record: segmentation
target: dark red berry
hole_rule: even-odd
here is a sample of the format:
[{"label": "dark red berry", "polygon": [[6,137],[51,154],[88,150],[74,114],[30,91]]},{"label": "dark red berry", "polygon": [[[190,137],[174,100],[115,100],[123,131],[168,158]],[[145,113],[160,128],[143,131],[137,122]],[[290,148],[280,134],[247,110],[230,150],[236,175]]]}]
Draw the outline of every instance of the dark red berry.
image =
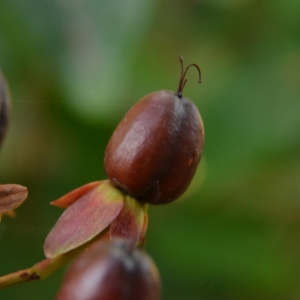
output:
[{"label": "dark red berry", "polygon": [[160,300],[160,281],[158,271],[152,259],[144,252],[138,249],[134,249],[126,242],[122,240],[116,240],[112,242],[99,242],[94,244],[76,259],[67,272],[56,300]]},{"label": "dark red berry", "polygon": [[0,147],[6,131],[8,123],[8,113],[9,99],[10,99],[8,90],[7,85],[3,76],[0,71]]},{"label": "dark red berry", "polygon": [[185,76],[188,69],[192,66],[196,67],[199,73],[199,83],[201,74],[198,66],[194,63],[184,69],[182,56],[180,58],[182,70],[177,93],[164,90],[152,93],[144,97],[133,106],[116,128],[107,146],[104,161],[105,170],[110,181],[129,195],[141,201],[156,204],[162,204],[170,202],[179,197],[188,187],[194,175],[202,154],[204,139],[204,129],[202,120],[197,108],[189,99],[182,96],[182,91],[187,80]]}]

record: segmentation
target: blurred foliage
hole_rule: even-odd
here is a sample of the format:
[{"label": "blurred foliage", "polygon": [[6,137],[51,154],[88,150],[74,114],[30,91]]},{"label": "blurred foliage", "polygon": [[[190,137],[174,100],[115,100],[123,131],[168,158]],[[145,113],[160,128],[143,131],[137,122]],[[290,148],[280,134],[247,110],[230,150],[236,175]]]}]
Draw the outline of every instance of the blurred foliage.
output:
[{"label": "blurred foliage", "polygon": [[[300,73],[300,2],[295,0],[201,0],[173,1],[169,0],[57,1],[10,1],[0,1],[0,65],[10,85],[13,101],[10,127],[0,154],[0,183],[17,183],[28,186],[29,198],[18,210],[16,219],[4,218],[0,226],[0,255],[1,275],[31,266],[43,257],[42,245],[45,237],[61,213],[60,209],[50,206],[49,202],[85,183],[105,178],[102,160],[106,144],[115,127],[125,113],[139,98],[153,91],[163,89],[177,90],[180,68],[178,57],[182,53],[186,63],[199,63],[204,83],[197,85],[197,74],[191,69],[185,95],[193,100],[201,111],[206,131],[206,141],[203,161],[191,188],[183,200],[166,206],[151,207],[147,249],[159,266],[164,287],[164,299],[171,300],[299,299],[300,263]],[[31,283],[0,291],[0,299],[53,299],[58,289],[64,269],[42,282]]]}]

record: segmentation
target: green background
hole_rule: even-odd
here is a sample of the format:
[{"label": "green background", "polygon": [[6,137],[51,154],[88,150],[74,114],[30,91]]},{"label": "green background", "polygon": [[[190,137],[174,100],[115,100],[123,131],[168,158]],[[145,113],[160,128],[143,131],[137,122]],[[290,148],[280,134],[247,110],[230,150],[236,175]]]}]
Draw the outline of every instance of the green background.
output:
[{"label": "green background", "polygon": [[[150,207],[147,249],[158,265],[161,275],[165,300],[236,300],[240,299],[291,300],[300,299],[300,36],[300,0],[256,0],[178,0],[46,1],[31,0],[25,1],[0,1],[0,66],[9,83],[12,96],[12,108],[9,129],[0,154],[0,183],[18,183],[29,187],[29,197],[17,211],[15,220],[4,216],[0,228],[0,275],[26,268],[43,259],[43,241],[63,210],[50,206],[49,202],[88,182],[104,179],[103,156],[107,142],[117,124],[129,108],[144,95],[159,89],[176,90],[180,73],[179,54],[183,55],[186,63],[198,63],[202,72],[202,84],[198,86],[196,70],[190,69],[184,94],[195,102],[201,113],[205,126],[205,138],[204,155],[190,189],[180,200],[168,205]],[[26,284],[0,291],[0,299],[11,300],[55,299],[65,268],[43,281]]]}]

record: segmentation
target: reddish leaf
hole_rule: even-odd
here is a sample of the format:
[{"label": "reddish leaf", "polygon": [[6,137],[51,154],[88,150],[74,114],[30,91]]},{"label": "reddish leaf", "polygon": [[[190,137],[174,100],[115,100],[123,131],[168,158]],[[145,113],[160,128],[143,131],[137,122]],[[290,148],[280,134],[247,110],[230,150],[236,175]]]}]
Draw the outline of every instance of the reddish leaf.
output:
[{"label": "reddish leaf", "polygon": [[26,187],[20,185],[14,184],[7,184],[3,185],[0,185],[0,213],[2,213],[15,209],[19,206],[24,202],[28,195],[28,192]]},{"label": "reddish leaf", "polygon": [[51,204],[59,207],[66,208],[72,204],[85,194],[100,184],[101,181],[95,181],[82,186],[72,191],[56,200],[52,202],[51,203]]},{"label": "reddish leaf", "polygon": [[147,209],[149,207],[146,207],[144,213],[144,218],[143,225],[139,241],[138,240],[138,244],[145,245],[146,239],[146,233],[148,226],[148,221],[149,221]]},{"label": "reddish leaf", "polygon": [[115,220],[111,224],[110,229],[110,233],[111,239],[118,238],[123,238],[129,241],[134,248],[139,241],[142,232],[144,221],[144,213],[145,213],[144,209],[147,205],[142,204],[135,199],[129,196],[125,196],[125,203],[121,212]]},{"label": "reddish leaf", "polygon": [[124,204],[124,195],[107,181],[102,181],[99,185],[78,199],[76,202],[69,206],[61,216],[45,240],[44,251],[46,257],[52,258],[69,251],[85,243],[90,240],[106,228],[119,214]]}]

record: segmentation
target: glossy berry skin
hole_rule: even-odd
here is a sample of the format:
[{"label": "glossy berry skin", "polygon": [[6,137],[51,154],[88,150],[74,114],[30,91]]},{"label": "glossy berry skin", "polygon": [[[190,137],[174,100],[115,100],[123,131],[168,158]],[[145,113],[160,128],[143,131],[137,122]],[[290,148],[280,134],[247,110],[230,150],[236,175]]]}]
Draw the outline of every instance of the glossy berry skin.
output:
[{"label": "glossy berry skin", "polygon": [[4,136],[5,135],[8,123],[8,119],[9,97],[8,89],[4,78],[0,71],[0,147]]},{"label": "glossy berry skin", "polygon": [[204,129],[202,120],[197,108],[190,100],[182,96],[181,92],[176,94],[170,91],[162,90],[147,95],[135,104],[119,124],[113,134],[107,146],[104,161],[105,170],[110,181],[129,195],[143,202],[154,204],[164,204],[172,201],[179,197],[188,187],[194,175],[202,154],[204,139]]},{"label": "glossy berry skin", "polygon": [[160,280],[158,271],[152,259],[144,252],[137,249],[133,250],[124,240],[116,240],[112,242],[99,242],[93,245],[77,258],[68,270],[64,279],[60,290],[56,299],[59,300],[160,300]]}]

